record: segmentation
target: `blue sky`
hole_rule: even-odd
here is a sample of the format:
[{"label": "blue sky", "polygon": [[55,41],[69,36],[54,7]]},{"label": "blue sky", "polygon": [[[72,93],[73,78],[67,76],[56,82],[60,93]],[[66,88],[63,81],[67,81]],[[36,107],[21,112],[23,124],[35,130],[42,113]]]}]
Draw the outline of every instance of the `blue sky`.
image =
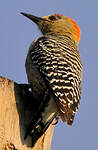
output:
[{"label": "blue sky", "polygon": [[78,112],[76,116],[72,127],[69,126],[65,123],[60,122],[56,125],[52,143],[52,147],[51,150],[58,150],[62,149],[75,150],[98,150],[98,67],[98,25],[98,1],[96,0],[91,1],[87,0],[67,0],[69,1],[61,0],[50,0],[48,1],[44,0],[38,1],[40,0],[1,0],[0,3],[0,75],[6,77],[15,81],[19,83],[27,83],[27,81],[24,64],[28,49],[31,42],[40,35],[36,25],[21,15],[20,14],[21,11],[33,14],[39,16],[45,16],[49,14],[59,13],[74,19],[80,27],[82,33],[80,42],[79,47],[81,57],[83,65],[83,76],[82,93],[81,104]]}]

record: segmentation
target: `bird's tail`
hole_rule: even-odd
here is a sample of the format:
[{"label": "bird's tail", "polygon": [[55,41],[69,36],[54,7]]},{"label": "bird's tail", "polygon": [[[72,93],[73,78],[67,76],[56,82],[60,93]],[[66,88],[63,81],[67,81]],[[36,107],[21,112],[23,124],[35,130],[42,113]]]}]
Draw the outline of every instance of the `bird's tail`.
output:
[{"label": "bird's tail", "polygon": [[51,117],[49,121],[44,123],[42,119],[40,118],[34,125],[34,121],[32,126],[31,124],[30,124],[27,129],[26,132],[24,139],[28,138],[27,137],[27,136],[31,136],[32,138],[32,148],[37,141],[45,132],[48,128],[54,119],[56,118],[57,114],[54,114],[52,117],[52,119]]}]

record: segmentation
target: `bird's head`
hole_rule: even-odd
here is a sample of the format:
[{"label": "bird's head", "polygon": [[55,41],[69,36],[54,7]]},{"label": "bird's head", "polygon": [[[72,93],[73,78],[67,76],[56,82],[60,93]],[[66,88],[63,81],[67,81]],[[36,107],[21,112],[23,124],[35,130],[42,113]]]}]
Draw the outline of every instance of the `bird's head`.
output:
[{"label": "bird's head", "polygon": [[43,17],[39,17],[35,16],[25,13],[20,13],[23,15],[27,17],[37,24],[41,32],[45,35],[52,35],[52,34],[56,35],[67,36],[71,38],[73,40],[78,44],[79,43],[80,35],[80,31],[79,27],[74,20],[70,18],[60,14],[55,14]]}]

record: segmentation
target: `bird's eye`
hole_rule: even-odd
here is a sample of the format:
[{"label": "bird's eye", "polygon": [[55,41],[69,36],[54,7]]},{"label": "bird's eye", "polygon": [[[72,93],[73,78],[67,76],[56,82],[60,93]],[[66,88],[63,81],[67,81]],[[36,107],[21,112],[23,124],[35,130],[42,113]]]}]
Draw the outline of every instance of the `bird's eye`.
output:
[{"label": "bird's eye", "polygon": [[49,16],[49,19],[52,20],[56,20],[56,17],[54,16]]},{"label": "bird's eye", "polygon": [[49,16],[49,19],[53,21],[60,19],[61,19],[61,17],[57,15],[53,15]]}]

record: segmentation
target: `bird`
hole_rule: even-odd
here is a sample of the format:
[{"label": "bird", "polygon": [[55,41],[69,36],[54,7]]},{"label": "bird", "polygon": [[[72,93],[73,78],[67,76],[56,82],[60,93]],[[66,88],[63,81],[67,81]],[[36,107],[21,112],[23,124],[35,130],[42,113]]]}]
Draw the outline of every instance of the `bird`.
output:
[{"label": "bird", "polygon": [[81,32],[79,27],[75,21],[71,18],[60,14],[54,14],[42,17],[38,17],[27,13],[21,12],[22,15],[28,18],[32,21],[37,24],[38,27],[42,34],[41,36],[34,40],[31,44],[27,55],[25,64],[28,81],[30,85],[32,90],[32,94],[38,103],[37,109],[36,110],[36,114],[27,129],[26,132],[25,139],[28,135],[32,134],[33,138],[35,138],[34,143],[42,136],[49,126],[53,121],[54,120],[60,118],[63,122],[67,122],[68,125],[72,125],[75,115],[78,110],[80,103],[82,84],[82,69],[83,71],[82,63],[79,52],[78,47]]}]

